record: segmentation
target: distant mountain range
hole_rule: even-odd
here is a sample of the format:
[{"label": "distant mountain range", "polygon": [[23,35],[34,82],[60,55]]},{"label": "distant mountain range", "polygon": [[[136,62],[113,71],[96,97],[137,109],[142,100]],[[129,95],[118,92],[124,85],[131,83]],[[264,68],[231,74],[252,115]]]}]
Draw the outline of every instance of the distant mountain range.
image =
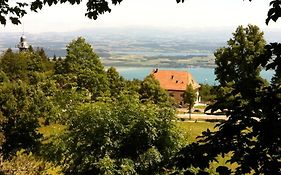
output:
[{"label": "distant mountain range", "polygon": [[[64,57],[66,53],[66,45],[72,40],[80,36],[84,37],[90,43],[91,43],[97,54],[102,57],[103,61],[109,63],[113,62],[122,65],[124,61],[128,62],[129,59],[133,59],[156,60],[160,58],[169,64],[169,61],[173,61],[196,57],[210,57],[216,49],[225,45],[227,40],[231,37],[232,32],[231,29],[222,29],[218,30],[214,29],[196,30],[174,29],[142,28],[105,28],[85,29],[77,31],[64,33],[45,33],[35,34],[27,33],[25,34],[29,43],[35,48],[40,47],[44,48],[49,57],[53,57],[54,55]],[[0,52],[8,48],[16,49],[15,47],[19,40],[21,33],[0,33]],[[281,40],[281,31],[277,30],[265,32],[266,41],[271,42]]]}]

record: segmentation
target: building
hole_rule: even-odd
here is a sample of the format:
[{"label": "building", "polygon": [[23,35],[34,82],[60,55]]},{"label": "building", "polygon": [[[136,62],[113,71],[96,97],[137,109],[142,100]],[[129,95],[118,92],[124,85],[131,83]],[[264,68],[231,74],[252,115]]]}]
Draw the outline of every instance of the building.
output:
[{"label": "building", "polygon": [[191,84],[194,89],[196,92],[197,98],[196,103],[200,102],[199,91],[200,86],[194,79],[190,73],[186,71],[166,70],[164,70],[154,69],[151,74],[155,77],[155,79],[159,81],[161,88],[162,88],[168,91],[169,95],[174,98],[175,102],[180,106],[185,106],[184,102],[183,101],[183,95],[188,85]]},{"label": "building", "polygon": [[20,39],[20,41],[18,45],[16,46],[18,47],[20,52],[25,51],[29,48],[29,44],[27,43],[26,38],[23,34]]}]

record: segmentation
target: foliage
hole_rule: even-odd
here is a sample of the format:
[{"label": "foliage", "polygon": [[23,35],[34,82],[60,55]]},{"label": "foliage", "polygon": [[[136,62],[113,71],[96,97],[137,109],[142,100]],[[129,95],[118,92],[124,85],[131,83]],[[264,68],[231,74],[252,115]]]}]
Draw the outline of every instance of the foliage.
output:
[{"label": "foliage", "polygon": [[119,96],[120,92],[124,90],[126,85],[126,83],[123,77],[122,78],[114,67],[110,67],[107,71],[107,76],[111,97],[117,98]]},{"label": "foliage", "polygon": [[6,118],[1,114],[3,113],[0,113],[0,151],[2,151],[2,146],[5,142],[5,134],[3,130],[3,127],[6,122]]},{"label": "foliage", "polygon": [[191,110],[195,103],[196,98],[196,94],[194,89],[193,88],[191,84],[190,84],[188,85],[187,85],[186,89],[183,95],[183,100],[185,104],[187,104],[189,109],[189,113],[191,114]]},{"label": "foliage", "polygon": [[38,49],[35,51],[31,51],[16,53],[11,50],[12,49],[7,49],[1,57],[0,62],[0,69],[6,74],[9,79],[9,80],[14,81],[20,79],[23,81],[33,84],[35,84],[45,78],[44,72],[45,73],[52,70],[53,65],[52,64],[47,58],[43,50],[42,49]]},{"label": "foliage", "polygon": [[215,100],[216,96],[216,91],[215,86],[213,86],[206,84],[200,84],[199,95],[200,93],[201,99],[204,102],[213,102]]},{"label": "foliage", "polygon": [[25,150],[21,150],[17,152],[15,156],[8,160],[3,160],[3,157],[1,157],[0,164],[0,173],[4,175],[27,175],[25,174],[32,175],[39,175],[37,174],[44,175],[62,175],[60,167],[56,166],[49,162],[47,162],[37,157],[31,153],[26,153]]},{"label": "foliage", "polygon": [[51,99],[53,89],[50,83],[48,83],[47,77],[52,74],[53,65],[47,58],[43,49],[34,50],[30,47],[29,51],[16,53],[9,49],[1,56],[0,63],[1,74],[0,89],[0,102],[1,124],[1,142],[2,140],[1,146],[3,150],[2,154],[6,157],[10,156],[18,150],[22,148],[33,151],[37,151],[40,141],[41,135],[36,131],[39,126],[38,119],[40,117],[44,119],[49,118],[54,115],[56,112]]},{"label": "foliage", "polygon": [[155,104],[158,104],[166,106],[170,106],[172,105],[172,101],[168,94],[165,90],[160,87],[160,85],[159,81],[154,78],[153,75],[150,75],[146,77],[141,83],[139,91],[141,101],[146,102],[151,102]]},{"label": "foliage", "polygon": [[277,85],[281,83],[281,58],[281,43],[271,43],[265,47],[266,50],[264,54],[259,57],[256,63],[257,64],[259,64],[267,70],[269,70],[271,69],[275,71],[275,73],[272,79],[272,84],[273,84]]},{"label": "foliage", "polygon": [[10,152],[22,148],[34,150],[37,146],[39,142],[40,135],[35,131],[38,126],[38,118],[41,112],[40,111],[41,97],[41,92],[34,88],[29,86],[23,82],[19,81],[20,82],[8,83],[4,83],[0,85],[0,106],[1,116],[3,116],[6,121],[2,126],[6,142],[3,145],[3,150],[5,155]]},{"label": "foliage", "polygon": [[[276,73],[270,85],[267,85],[260,79],[259,74],[260,67],[270,68],[277,71],[279,66],[278,61],[280,57],[274,48],[266,45],[267,52],[264,49],[264,42],[262,38],[253,41],[251,40],[263,35],[255,26],[248,26],[248,28],[239,27],[234,35],[234,39],[231,39],[227,48],[219,49],[216,55],[218,66],[216,72],[221,88],[228,87],[218,98],[215,104],[211,106],[212,110],[227,110],[228,120],[217,125],[218,131],[212,132],[208,130],[204,132],[200,140],[200,144],[196,143],[189,145],[181,151],[176,161],[177,166],[186,170],[186,172],[192,173],[188,168],[192,166],[197,167],[203,170],[208,167],[211,161],[216,160],[218,155],[233,154],[229,161],[231,163],[237,162],[238,166],[234,171],[224,166],[217,167],[218,174],[245,174],[249,173],[258,174],[280,174],[281,160],[280,148],[281,140],[280,122],[281,116],[280,112],[281,96],[281,85],[277,81],[279,74]],[[257,32],[246,32],[251,30]]]},{"label": "foliage", "polygon": [[233,36],[228,42],[228,46],[218,49],[215,53],[216,59],[215,61],[217,65],[215,69],[215,73],[220,84],[217,89],[217,93],[218,95],[217,100],[220,105],[221,110],[229,109],[229,106],[234,106],[238,98],[246,103],[247,99],[241,96],[253,94],[258,88],[264,84],[264,80],[260,76],[261,67],[257,67],[255,63],[256,59],[262,54],[264,53],[265,41],[263,37],[263,32],[261,32],[257,26],[249,25],[245,28],[239,26]]},{"label": "foliage", "polygon": [[226,86],[227,83],[232,82],[236,83],[242,79],[247,79],[256,78],[258,77],[261,69],[254,69],[256,65],[254,63],[255,59],[264,52],[265,42],[263,36],[263,32],[261,32],[257,26],[252,25],[248,25],[245,29],[243,26],[239,26],[233,34],[233,38],[232,38],[227,42],[228,46],[218,49],[215,53],[216,60],[215,61],[217,65],[215,72],[217,79],[222,86]]},{"label": "foliage", "polygon": [[67,49],[67,54],[64,60],[59,59],[55,65],[55,72],[56,74],[54,78],[61,84],[59,85],[65,87],[70,86],[74,88],[77,87],[77,89],[87,89],[90,93],[91,99],[95,100],[108,94],[109,90],[107,76],[103,66],[99,59],[99,57],[94,53],[92,48],[90,44],[86,43],[84,38],[79,37],[68,44]]},{"label": "foliage", "polygon": [[174,115],[174,111],[168,108],[160,108],[153,104],[142,104],[136,98],[130,99],[126,95],[123,99],[116,102],[110,103],[99,102],[81,105],[72,115],[68,124],[68,130],[63,137],[62,150],[64,156],[63,163],[66,172],[70,174],[125,174],[128,172],[142,174],[153,174],[160,171],[162,166],[166,163],[179,147],[178,136],[172,121]]}]

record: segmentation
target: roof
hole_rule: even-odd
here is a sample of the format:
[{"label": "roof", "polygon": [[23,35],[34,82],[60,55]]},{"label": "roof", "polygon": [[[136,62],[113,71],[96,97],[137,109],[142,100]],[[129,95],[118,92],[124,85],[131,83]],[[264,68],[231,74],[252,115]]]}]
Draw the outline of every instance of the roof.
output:
[{"label": "roof", "polygon": [[168,90],[185,91],[187,86],[187,85],[191,84],[194,89],[198,89],[200,86],[194,79],[192,76],[192,74],[186,71],[168,70],[162,70],[156,69],[151,72],[151,73],[155,78],[156,79],[160,82],[160,86],[164,89]]}]

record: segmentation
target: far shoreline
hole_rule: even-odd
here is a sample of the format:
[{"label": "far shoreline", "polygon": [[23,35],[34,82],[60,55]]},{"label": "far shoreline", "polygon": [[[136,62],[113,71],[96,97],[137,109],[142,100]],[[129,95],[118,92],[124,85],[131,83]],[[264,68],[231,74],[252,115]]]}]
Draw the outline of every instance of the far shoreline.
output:
[{"label": "far shoreline", "polygon": [[[177,67],[147,66],[127,66],[129,65],[123,66],[125,65],[111,66],[105,65],[105,69],[107,69],[110,67],[115,67],[118,72],[119,72],[121,76],[128,80],[139,79],[137,80],[142,80],[154,70],[152,69],[157,69],[155,68],[162,69],[173,70],[186,71],[190,72],[198,83],[201,84],[217,85],[219,83],[216,81],[216,77],[214,72],[215,68],[213,67],[192,66],[186,67]],[[268,81],[270,81],[274,73],[272,70],[267,70],[269,71],[262,70],[261,74],[262,78],[264,78]]]}]

